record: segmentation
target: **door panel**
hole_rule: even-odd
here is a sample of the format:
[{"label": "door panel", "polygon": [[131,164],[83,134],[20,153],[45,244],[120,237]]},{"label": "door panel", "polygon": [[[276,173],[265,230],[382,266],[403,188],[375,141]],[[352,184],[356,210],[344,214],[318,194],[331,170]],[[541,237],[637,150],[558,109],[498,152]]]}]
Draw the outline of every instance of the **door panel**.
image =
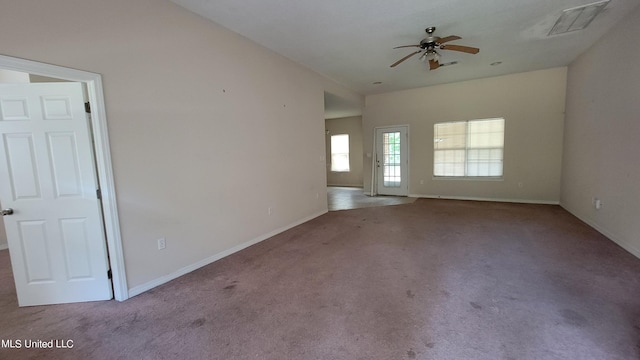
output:
[{"label": "door panel", "polygon": [[49,282],[53,281],[53,275],[51,269],[51,265],[50,252],[48,248],[49,242],[46,235],[46,222],[39,220],[35,221],[22,221],[18,222],[19,236],[19,242],[23,256],[26,276],[26,280],[28,284],[35,284],[41,282]]},{"label": "door panel", "polygon": [[43,120],[73,120],[71,109],[70,98],[66,96],[41,96],[42,107],[43,111]]},{"label": "door panel", "polygon": [[35,153],[32,134],[21,134],[3,134],[8,169],[13,170],[7,173],[9,186],[11,187],[12,200],[40,199],[41,195],[37,171]]},{"label": "door panel", "polygon": [[0,84],[0,174],[0,197],[3,207],[13,209],[15,213],[4,217],[19,304],[23,306],[112,299],[111,282],[107,275],[108,263],[99,201],[96,196],[97,182],[89,129],[85,112],[81,83],[43,83],[39,84]]},{"label": "door panel", "polygon": [[408,129],[405,125],[400,127],[380,128],[376,129],[376,162],[377,170],[376,174],[377,178],[377,193],[381,195],[385,195],[408,196]]},{"label": "door panel", "polygon": [[87,235],[87,218],[78,218],[76,219],[61,219],[60,222],[65,259],[65,263],[67,266],[68,278],[72,280],[87,279],[91,277],[91,265],[88,260],[90,259],[90,251],[89,253],[90,240]]},{"label": "door panel", "polygon": [[0,109],[1,119],[4,121],[14,121],[29,120],[30,118],[27,97],[18,97],[9,95],[0,99]]},{"label": "door panel", "polygon": [[80,168],[76,154],[77,148],[75,138],[75,134],[71,132],[62,132],[58,133],[49,133],[48,138],[49,152],[52,166],[54,187],[56,197],[69,197],[82,195],[81,188]]}]

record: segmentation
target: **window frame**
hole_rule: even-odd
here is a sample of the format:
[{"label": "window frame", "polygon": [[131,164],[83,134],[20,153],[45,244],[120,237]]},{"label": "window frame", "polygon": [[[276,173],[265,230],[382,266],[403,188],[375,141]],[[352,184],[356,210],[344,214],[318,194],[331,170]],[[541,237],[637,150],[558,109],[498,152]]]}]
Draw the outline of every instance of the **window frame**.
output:
[{"label": "window frame", "polygon": [[[506,119],[503,117],[495,117],[491,118],[477,119],[457,121],[450,121],[435,123],[434,126],[433,140],[434,142],[433,153],[432,180],[447,180],[470,181],[504,181],[504,175],[505,149]],[[502,154],[500,161],[501,163],[501,175],[468,175],[469,157],[469,151],[477,150],[483,148],[473,147],[469,147],[469,138],[470,134],[469,129],[470,128],[469,124],[474,122],[491,121],[494,120],[502,120],[502,147],[485,148],[488,149],[500,149]],[[464,160],[463,167],[464,175],[436,175],[436,154],[438,150],[436,148],[437,136],[436,131],[437,125],[446,124],[453,124],[456,123],[464,123],[465,127],[464,137],[465,141],[464,148],[459,149],[464,151]]]}]

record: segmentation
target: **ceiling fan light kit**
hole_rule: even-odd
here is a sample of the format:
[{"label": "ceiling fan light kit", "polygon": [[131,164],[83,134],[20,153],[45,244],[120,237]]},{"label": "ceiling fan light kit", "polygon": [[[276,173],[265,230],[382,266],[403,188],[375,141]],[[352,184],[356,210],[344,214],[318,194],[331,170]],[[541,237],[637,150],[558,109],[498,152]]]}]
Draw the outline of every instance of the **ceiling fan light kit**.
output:
[{"label": "ceiling fan light kit", "polygon": [[461,45],[447,44],[448,42],[461,39],[461,37],[454,35],[447,36],[442,38],[434,35],[436,28],[434,27],[429,27],[425,29],[427,37],[415,45],[405,45],[394,47],[394,49],[409,47],[416,47],[421,49],[407,55],[394,63],[389,67],[394,67],[415,55],[422,53],[419,59],[423,61],[428,60],[430,70],[435,70],[441,66],[439,62],[440,55],[435,49],[458,51],[476,55],[480,50],[477,48]]}]

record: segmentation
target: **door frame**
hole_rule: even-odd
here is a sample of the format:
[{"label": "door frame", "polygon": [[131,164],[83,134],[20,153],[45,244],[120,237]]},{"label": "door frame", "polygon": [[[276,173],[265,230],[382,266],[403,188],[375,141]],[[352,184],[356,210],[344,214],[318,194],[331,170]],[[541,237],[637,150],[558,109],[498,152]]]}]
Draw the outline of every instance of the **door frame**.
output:
[{"label": "door frame", "polygon": [[117,206],[115,187],[108,134],[106,111],[101,76],[100,74],[94,73],[23,59],[7,56],[0,54],[0,69],[10,70],[78,82],[86,83],[91,109],[91,119],[94,151],[96,160],[96,167],[101,193],[101,205],[110,264],[112,275],[112,281],[115,300],[122,301],[129,299],[126,277],[122,243]]},{"label": "door frame", "polygon": [[409,189],[410,185],[409,181],[410,177],[410,165],[409,161],[410,157],[410,144],[409,140],[410,136],[410,126],[407,124],[402,124],[400,125],[391,125],[375,127],[373,129],[373,149],[371,179],[371,196],[378,196],[378,173],[376,165],[378,164],[376,162],[378,154],[377,151],[378,143],[377,134],[378,130],[390,129],[397,128],[406,128],[406,169],[407,173],[406,186],[406,194],[401,196],[409,196]]}]

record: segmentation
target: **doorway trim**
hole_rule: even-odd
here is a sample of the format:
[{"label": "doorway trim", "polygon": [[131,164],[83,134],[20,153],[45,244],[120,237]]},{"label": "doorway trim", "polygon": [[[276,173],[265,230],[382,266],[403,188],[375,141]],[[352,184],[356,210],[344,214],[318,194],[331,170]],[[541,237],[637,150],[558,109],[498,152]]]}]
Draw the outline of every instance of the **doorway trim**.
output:
[{"label": "doorway trim", "polygon": [[112,281],[115,300],[122,301],[129,299],[127,286],[123,252],[116,198],[115,186],[111,161],[105,105],[101,76],[99,74],[7,56],[0,54],[0,68],[3,69],[86,83],[91,109],[92,132],[94,139],[94,148],[96,160],[96,167],[102,198],[101,205],[109,254],[109,259],[112,275]]}]

